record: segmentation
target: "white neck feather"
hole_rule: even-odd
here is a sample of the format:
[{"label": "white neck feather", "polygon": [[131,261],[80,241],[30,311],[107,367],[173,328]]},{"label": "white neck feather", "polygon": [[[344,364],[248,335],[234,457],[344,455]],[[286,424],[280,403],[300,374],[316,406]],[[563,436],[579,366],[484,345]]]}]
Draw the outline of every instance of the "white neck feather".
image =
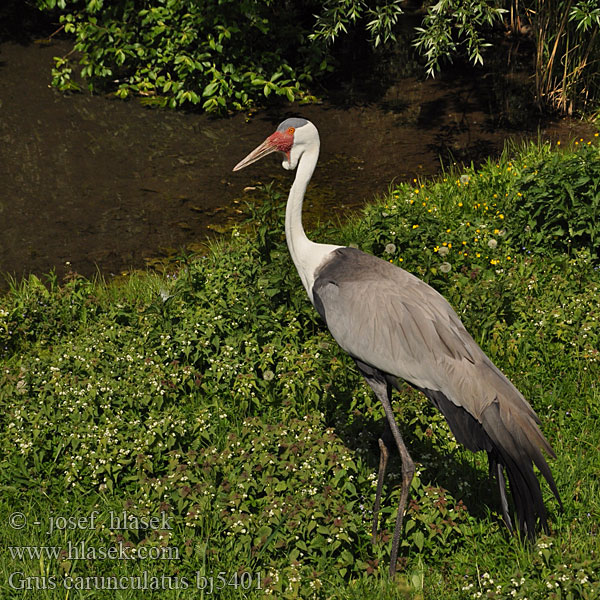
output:
[{"label": "white neck feather", "polygon": [[306,189],[316,166],[319,154],[319,146],[316,144],[307,148],[299,159],[296,176],[289,194],[286,210],[285,229],[287,244],[293,261],[309,297],[312,303],[313,299],[312,290],[316,271],[327,256],[339,246],[315,243],[308,239],[302,225],[302,211],[303,201]]}]

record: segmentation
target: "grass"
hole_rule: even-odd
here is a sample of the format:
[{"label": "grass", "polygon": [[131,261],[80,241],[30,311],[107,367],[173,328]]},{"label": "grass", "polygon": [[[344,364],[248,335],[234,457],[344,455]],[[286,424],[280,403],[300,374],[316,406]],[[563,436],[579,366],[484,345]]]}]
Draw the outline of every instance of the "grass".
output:
[{"label": "grass", "polygon": [[[0,567],[3,598],[145,598],[154,590],[160,598],[454,598],[600,598],[598,522],[600,507],[599,359],[600,281],[595,221],[568,234],[573,207],[565,198],[565,180],[578,164],[590,180],[579,184],[586,193],[600,185],[598,146],[583,143],[561,150],[545,145],[524,145],[481,167],[396,187],[356,218],[335,230],[318,229],[316,239],[357,245],[421,276],[449,299],[477,341],[531,402],[558,457],[550,463],[565,505],[562,514],[544,486],[552,531],[532,545],[508,536],[500,521],[494,484],[488,481],[486,459],[457,445],[440,414],[409,387],[396,397],[395,411],[417,466],[395,582],[387,578],[391,534],[399,497],[399,463],[394,461],[386,482],[379,544],[371,546],[370,529],[383,412],[348,359],[332,340],[305,296],[285,247],[282,215],[284,199],[270,187],[252,216],[257,224],[250,233],[234,232],[230,241],[217,243],[206,257],[184,257],[174,275],[135,273],[118,283],[91,282],[72,273],[66,280],[28,278],[0,299],[0,453],[0,528],[4,545]],[[596,210],[592,193],[589,202],[575,208],[580,224]],[[552,205],[552,230],[538,214]]]}]

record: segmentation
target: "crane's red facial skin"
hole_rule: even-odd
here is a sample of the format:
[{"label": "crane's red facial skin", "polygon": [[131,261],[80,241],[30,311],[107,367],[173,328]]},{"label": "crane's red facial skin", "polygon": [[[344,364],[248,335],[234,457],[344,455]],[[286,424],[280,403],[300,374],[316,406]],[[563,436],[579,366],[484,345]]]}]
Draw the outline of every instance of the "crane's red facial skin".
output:
[{"label": "crane's red facial skin", "polygon": [[283,152],[289,160],[290,155],[289,154],[293,145],[294,139],[294,133],[295,129],[291,127],[284,131],[285,132],[277,131],[270,136],[269,135],[268,141],[279,151]]},{"label": "crane's red facial skin", "polygon": [[266,139],[261,145],[256,148],[233,168],[233,171],[237,171],[253,163],[267,155],[276,151],[284,153],[288,161],[290,161],[290,152],[294,142],[294,133],[295,129],[290,127],[285,131],[277,131]]}]

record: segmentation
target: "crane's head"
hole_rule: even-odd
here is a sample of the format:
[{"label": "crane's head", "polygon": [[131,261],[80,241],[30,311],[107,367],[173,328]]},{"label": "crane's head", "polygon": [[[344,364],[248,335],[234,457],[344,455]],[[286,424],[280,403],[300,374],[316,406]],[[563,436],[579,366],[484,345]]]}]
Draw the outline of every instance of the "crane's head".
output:
[{"label": "crane's head", "polygon": [[282,164],[284,168],[290,170],[295,169],[301,156],[309,147],[319,149],[319,138],[317,128],[309,121],[302,118],[288,118],[278,126],[276,131],[271,135],[260,145],[234,167],[232,171],[237,171],[257,161],[267,155],[277,151],[283,153],[284,157]]}]

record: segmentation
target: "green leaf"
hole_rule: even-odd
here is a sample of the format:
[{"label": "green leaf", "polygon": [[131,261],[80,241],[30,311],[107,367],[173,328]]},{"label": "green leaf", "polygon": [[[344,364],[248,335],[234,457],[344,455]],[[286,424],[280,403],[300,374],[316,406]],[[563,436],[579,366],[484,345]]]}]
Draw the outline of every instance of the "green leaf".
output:
[{"label": "green leaf", "polygon": [[423,534],[421,531],[417,531],[413,534],[412,538],[420,553],[421,552],[423,551],[424,543],[425,539]]}]

